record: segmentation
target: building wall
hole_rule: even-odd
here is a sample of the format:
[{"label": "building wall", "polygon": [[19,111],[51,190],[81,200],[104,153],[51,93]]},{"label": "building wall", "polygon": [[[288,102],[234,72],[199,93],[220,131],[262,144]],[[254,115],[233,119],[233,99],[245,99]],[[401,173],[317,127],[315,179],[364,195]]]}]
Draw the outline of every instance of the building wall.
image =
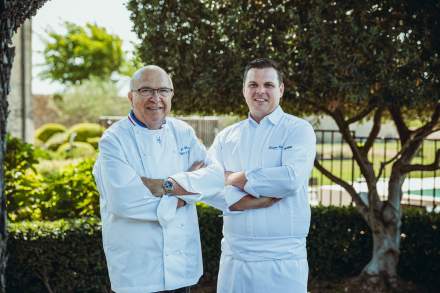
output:
[{"label": "building wall", "polygon": [[32,28],[31,23],[28,19],[17,31],[13,38],[13,46],[15,46],[15,56],[12,69],[10,85],[11,90],[8,97],[9,107],[9,113],[7,125],[7,131],[11,133],[13,136],[21,138],[28,142],[32,142],[34,129],[33,128],[31,97],[32,67],[32,49],[31,45],[32,35]]}]

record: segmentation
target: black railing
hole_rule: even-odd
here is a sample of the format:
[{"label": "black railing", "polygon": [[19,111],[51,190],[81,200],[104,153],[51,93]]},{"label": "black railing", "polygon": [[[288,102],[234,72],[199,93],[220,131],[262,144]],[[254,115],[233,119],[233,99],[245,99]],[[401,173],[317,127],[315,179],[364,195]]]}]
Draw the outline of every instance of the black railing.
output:
[{"label": "black railing", "polygon": [[[316,130],[317,140],[317,161],[333,174],[351,184],[366,201],[368,189],[367,189],[365,181],[354,158],[350,148],[338,130]],[[417,171],[409,173],[402,187],[403,194],[402,201],[403,205],[417,206],[437,210],[440,206],[440,170],[433,171]],[[342,187],[333,182],[315,168],[314,168],[310,184],[310,194],[312,204],[335,205],[349,205],[353,204],[351,197]],[[382,163],[394,157],[400,151],[400,142],[399,138],[377,137],[368,154],[369,161],[373,163],[375,173],[378,174]],[[425,139],[412,163],[421,164],[431,164],[434,160],[436,151],[440,147],[439,139]],[[388,194],[387,186],[392,163],[384,168],[377,186],[381,199],[386,199]],[[364,144],[368,137],[356,136],[352,133],[357,143]]]}]

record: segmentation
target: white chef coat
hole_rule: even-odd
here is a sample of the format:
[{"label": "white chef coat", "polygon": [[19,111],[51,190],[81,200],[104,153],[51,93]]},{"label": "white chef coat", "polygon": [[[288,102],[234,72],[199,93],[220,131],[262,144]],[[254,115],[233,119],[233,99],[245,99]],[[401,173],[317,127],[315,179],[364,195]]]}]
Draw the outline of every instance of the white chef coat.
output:
[{"label": "white chef coat", "polygon": [[[94,168],[94,174],[100,194],[100,207],[102,226],[103,243],[112,289],[118,293],[142,293],[176,289],[197,283],[203,272],[200,240],[196,207],[193,203],[221,190],[224,185],[223,169],[210,161],[208,167],[189,173],[184,173],[195,161],[206,160],[206,152],[204,146],[198,141],[192,128],[184,122],[173,118],[166,118],[166,122],[160,130],[150,130],[139,125],[130,116],[112,125],[106,130],[99,144],[100,152]],[[142,182],[140,176],[156,179],[171,177],[189,192],[199,192],[203,194],[181,196],[189,204],[177,209],[178,197],[172,196],[154,197]]]},{"label": "white chef coat", "polygon": [[256,197],[263,196],[277,197],[282,199],[269,208],[254,209],[234,214],[226,213],[224,217],[222,252],[219,274],[217,292],[221,293],[260,292],[306,292],[308,269],[307,263],[306,240],[310,223],[310,210],[307,193],[308,181],[314,162],[316,146],[316,137],[310,124],[304,120],[285,113],[279,105],[273,112],[257,123],[250,117],[227,128],[219,133],[210,149],[210,154],[221,163],[225,171],[245,171],[247,182],[244,188],[245,192],[229,185],[221,192],[229,206],[236,202],[247,193]]}]

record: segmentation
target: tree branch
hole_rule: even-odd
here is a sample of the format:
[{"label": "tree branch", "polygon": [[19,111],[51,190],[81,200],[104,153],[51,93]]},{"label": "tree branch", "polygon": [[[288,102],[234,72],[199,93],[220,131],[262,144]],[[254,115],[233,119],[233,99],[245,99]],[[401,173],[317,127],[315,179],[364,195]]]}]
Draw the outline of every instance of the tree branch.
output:
[{"label": "tree branch", "polygon": [[364,145],[361,149],[362,152],[366,155],[367,155],[379,133],[381,128],[381,120],[384,108],[385,107],[379,107],[375,113],[374,116],[373,121],[373,125],[368,137]]},{"label": "tree branch", "polygon": [[370,209],[372,212],[375,208],[381,201],[377,193],[378,192],[371,192],[377,189],[377,181],[372,163],[368,161],[367,154],[363,153],[352,135],[348,125],[344,119],[343,114],[339,108],[337,108],[333,111],[332,116],[335,120],[344,139],[348,144],[352,150],[353,156],[359,167],[361,172],[365,179],[368,187],[369,193],[368,200]]},{"label": "tree branch", "polygon": [[346,120],[347,125],[348,124],[351,124],[358,121],[362,119],[372,112],[376,106],[376,105],[372,103],[370,104],[369,104],[367,108],[366,108],[362,111],[356,115]]},{"label": "tree branch", "polygon": [[352,185],[348,183],[348,182],[336,176],[331,172],[324,167],[320,163],[317,159],[315,159],[314,164],[317,169],[327,177],[335,183],[341,186],[349,193],[356,205],[359,209],[361,214],[366,218],[368,217],[368,208],[364,201],[361,198]]},{"label": "tree branch", "polygon": [[388,110],[390,113],[395,125],[399,135],[401,142],[402,145],[406,143],[410,136],[411,132],[407,126],[403,118],[400,107],[399,107],[394,104],[390,104],[389,106],[388,104]]},{"label": "tree branch", "polygon": [[439,124],[440,120],[440,102],[438,102],[436,106],[429,122],[417,129],[413,131],[415,135],[416,136],[420,136],[420,135],[424,137],[436,131],[435,127]]},{"label": "tree branch", "polygon": [[402,166],[402,170],[404,173],[408,173],[414,171],[434,171],[438,169],[440,169],[440,150],[437,150],[434,161],[433,163],[428,165],[418,164],[410,164],[404,165]]}]

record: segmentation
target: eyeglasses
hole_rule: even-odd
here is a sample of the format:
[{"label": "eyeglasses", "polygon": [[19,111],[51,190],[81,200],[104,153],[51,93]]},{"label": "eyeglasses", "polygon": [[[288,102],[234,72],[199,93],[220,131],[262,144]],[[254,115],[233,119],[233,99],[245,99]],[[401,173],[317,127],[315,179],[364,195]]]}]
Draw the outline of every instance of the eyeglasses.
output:
[{"label": "eyeglasses", "polygon": [[169,97],[172,95],[173,91],[173,89],[169,88],[155,88],[143,87],[136,90],[131,90],[137,92],[143,97],[151,97],[155,95],[155,93],[156,93],[163,97]]}]

